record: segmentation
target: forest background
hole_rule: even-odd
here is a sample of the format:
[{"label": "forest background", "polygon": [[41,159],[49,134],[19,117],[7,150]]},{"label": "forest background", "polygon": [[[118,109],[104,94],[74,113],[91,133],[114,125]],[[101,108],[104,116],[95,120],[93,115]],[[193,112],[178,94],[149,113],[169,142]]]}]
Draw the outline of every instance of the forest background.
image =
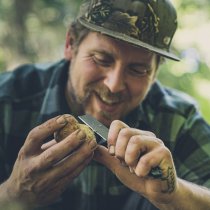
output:
[{"label": "forest background", "polygon": [[[74,18],[78,10],[78,6],[81,0],[0,0],[0,72],[12,70],[20,64],[31,62],[36,63],[55,61],[63,57],[63,52],[65,40],[65,35],[69,24]],[[171,0],[177,9],[179,26],[173,42],[173,50],[181,57],[181,62],[176,62],[167,60],[165,64],[161,66],[160,72],[158,77],[161,82],[166,85],[185,92],[192,96],[197,102],[202,114],[206,120],[210,123],[210,0]]]}]

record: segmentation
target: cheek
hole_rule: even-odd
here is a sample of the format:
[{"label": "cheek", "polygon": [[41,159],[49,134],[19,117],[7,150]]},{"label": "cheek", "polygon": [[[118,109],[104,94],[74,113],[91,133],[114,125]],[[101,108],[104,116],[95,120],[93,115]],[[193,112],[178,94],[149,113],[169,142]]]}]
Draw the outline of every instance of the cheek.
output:
[{"label": "cheek", "polygon": [[100,77],[99,69],[97,67],[91,60],[90,58],[85,58],[79,62],[78,63],[79,67],[76,69],[79,69],[80,73],[80,76],[81,80],[86,80],[86,83],[90,83],[88,82],[96,80],[99,76]]},{"label": "cheek", "polygon": [[132,96],[132,102],[135,104],[139,104],[139,102],[143,102],[142,101],[145,97],[149,90],[152,83],[152,82],[144,80],[140,81],[138,81],[130,83],[132,84],[129,89],[130,89],[130,92]]},{"label": "cheek", "polygon": [[75,90],[80,96],[83,95],[85,95],[85,91],[88,86],[96,81],[98,81],[100,77],[100,75],[98,69],[93,65],[89,62],[85,61],[80,61],[82,62],[76,62],[72,69],[71,73],[72,83]]}]

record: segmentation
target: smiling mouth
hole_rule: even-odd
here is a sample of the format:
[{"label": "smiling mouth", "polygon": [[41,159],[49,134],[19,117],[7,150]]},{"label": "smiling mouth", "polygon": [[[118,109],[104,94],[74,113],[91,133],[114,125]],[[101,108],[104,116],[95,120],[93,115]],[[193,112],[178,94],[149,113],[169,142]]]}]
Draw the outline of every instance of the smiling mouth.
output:
[{"label": "smiling mouth", "polygon": [[98,99],[105,104],[110,106],[114,106],[120,104],[122,102],[122,98],[120,101],[120,97],[116,96],[118,97],[114,97],[110,98],[112,97],[107,97],[103,95],[101,95],[97,93],[95,93]]},{"label": "smiling mouth", "polygon": [[100,111],[110,118],[117,114],[120,110],[120,105],[121,107],[122,100],[116,99],[112,99],[105,97],[101,97],[100,95],[96,94],[95,94],[97,101],[98,104],[100,108]]}]

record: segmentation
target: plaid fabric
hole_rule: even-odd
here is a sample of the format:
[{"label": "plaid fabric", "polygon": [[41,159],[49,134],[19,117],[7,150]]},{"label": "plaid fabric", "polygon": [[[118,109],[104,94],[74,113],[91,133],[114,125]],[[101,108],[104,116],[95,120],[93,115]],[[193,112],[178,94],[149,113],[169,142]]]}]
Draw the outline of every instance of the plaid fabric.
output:
[{"label": "plaid fabric", "polygon": [[[0,182],[3,182],[10,174],[19,150],[23,144],[29,131],[34,127],[52,117],[65,113],[71,113],[65,100],[64,93],[64,88],[67,78],[67,74],[69,62],[62,60],[58,62],[50,65],[25,65],[18,68],[12,72],[2,73],[0,77]],[[205,186],[210,187],[210,128],[202,118],[197,110],[193,101],[185,95],[174,90],[162,87],[157,81],[151,89],[147,97],[142,104],[131,113],[123,120],[130,126],[154,132],[165,144],[171,151],[173,155],[178,176],[182,178]],[[120,209],[121,210],[136,209],[153,210],[157,209],[143,198],[132,192],[120,183],[115,176],[104,167],[94,162],[92,162],[70,186],[62,196],[50,206],[43,208],[38,208],[45,210],[112,210]]]}]

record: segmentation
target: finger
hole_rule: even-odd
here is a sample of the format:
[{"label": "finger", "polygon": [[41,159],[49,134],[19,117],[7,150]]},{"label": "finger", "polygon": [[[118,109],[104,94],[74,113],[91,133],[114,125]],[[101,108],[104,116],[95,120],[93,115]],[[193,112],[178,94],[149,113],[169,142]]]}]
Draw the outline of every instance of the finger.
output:
[{"label": "finger", "polygon": [[[49,177],[46,181],[42,186],[42,190],[43,189],[39,194],[39,203],[43,205],[50,203],[65,191],[65,190],[74,179],[79,176],[79,175],[84,169],[91,160],[92,158],[92,156],[90,156],[80,165],[77,167],[76,167],[74,171],[64,176],[60,177],[59,177],[52,182],[49,182]],[[46,186],[43,186],[44,185]]]},{"label": "finger", "polygon": [[[116,120],[112,122],[109,129],[108,140],[108,144],[109,152],[111,155],[115,155],[115,147],[118,137],[119,133],[125,128],[129,128],[130,127],[121,121],[117,120]],[[131,134],[135,135],[140,134],[150,136],[154,136],[155,138],[155,134],[149,131],[146,131],[133,128],[130,128],[130,136]],[[120,141],[119,145],[121,146],[125,148],[125,144],[127,144],[123,141]],[[122,143],[123,142],[124,145],[121,145]],[[125,138],[124,139],[125,141]]]},{"label": "finger", "polygon": [[83,130],[78,129],[64,139],[60,142],[56,144],[52,147],[46,150],[41,154],[36,158],[38,158],[37,163],[37,168],[42,168],[42,169],[51,167],[51,166],[55,164],[64,158],[72,152],[77,148],[83,143],[85,142],[86,135],[85,134]]},{"label": "finger", "polygon": [[93,158],[93,154],[92,154],[89,156],[79,165],[72,171],[69,173],[67,173],[67,175],[60,177],[56,183],[53,188],[55,189],[58,188],[62,189],[63,188],[69,183],[75,179],[84,169],[90,162],[92,159]]},{"label": "finger", "polygon": [[36,150],[40,150],[41,146],[42,145],[44,140],[51,135],[57,130],[61,129],[62,127],[66,125],[67,122],[65,117],[70,115],[61,115],[63,116],[58,116],[49,120],[42,124],[38,126],[31,130],[31,131],[27,137],[26,141],[24,145],[24,149],[26,153],[33,153],[38,151]]},{"label": "finger", "polygon": [[121,121],[117,120],[114,120],[111,124],[109,129],[108,138],[108,144],[109,152],[111,155],[115,155],[115,147],[118,135],[121,129],[124,128],[129,127],[126,124]]},{"label": "finger", "polygon": [[122,128],[119,132],[116,143],[115,148],[115,155],[118,159],[122,161],[123,160],[124,162],[125,158],[125,152],[129,141],[131,136],[132,136],[132,134],[130,131],[129,133],[130,129],[131,128]]},{"label": "finger", "polygon": [[140,130],[138,129],[126,127],[127,128],[122,128],[119,132],[116,143],[115,148],[115,156],[120,159],[123,160],[125,160],[125,152],[127,151],[127,147],[130,143],[131,144],[135,147],[137,146],[135,144],[138,142],[134,141],[130,141],[131,139],[133,140],[137,138],[134,136],[148,136],[152,138],[156,136],[152,133],[152,132]]},{"label": "finger", "polygon": [[148,175],[152,169],[158,166],[162,169],[161,170],[162,172],[165,167],[168,167],[168,163],[167,166],[164,164],[162,163],[165,162],[166,163],[165,159],[168,159],[168,150],[166,147],[162,146],[162,147],[155,148],[155,149],[147,153],[140,158],[135,168],[135,174],[140,177],[144,177]]},{"label": "finger", "polygon": [[54,140],[52,140],[48,142],[43,144],[41,147],[42,150],[44,151],[56,144],[58,143]]},{"label": "finger", "polygon": [[[139,130],[141,135],[149,136],[154,137],[156,137],[156,135],[152,132],[151,131]],[[134,129],[137,130],[139,129]]]},{"label": "finger", "polygon": [[140,157],[146,153],[147,153],[156,148],[164,145],[162,141],[152,135],[150,136],[140,135],[136,135],[131,137],[129,142],[128,143],[125,154],[125,160],[126,164],[132,167],[135,167]]},{"label": "finger", "polygon": [[110,154],[107,148],[104,147],[99,145],[97,149],[95,150],[94,155],[94,160],[104,165],[114,173],[115,173],[115,166],[120,163],[119,159],[118,159],[114,156],[110,155]]},{"label": "finger", "polygon": [[115,157],[109,154],[108,149],[102,146],[98,146],[94,153],[94,160],[104,165],[115,174],[122,183],[131,189],[139,193],[141,193],[145,191],[144,187],[145,187],[144,183],[144,179],[141,179],[134,174],[130,173],[130,171],[128,167],[126,167],[122,166],[119,160]]},{"label": "finger", "polygon": [[[153,181],[154,186],[151,186],[151,190],[158,192],[164,193],[164,194],[173,192],[176,188],[177,184],[177,179],[176,172],[171,153],[168,148],[164,147],[161,147],[156,149],[153,152],[149,153],[141,159],[135,170],[135,174],[139,177],[143,177],[148,175],[152,168],[159,166],[162,172],[162,175],[160,179],[157,180],[161,181],[155,185]],[[159,185],[158,189],[156,187]]]},{"label": "finger", "polygon": [[52,167],[50,172],[48,174],[49,179],[51,179],[53,180],[57,178],[62,177],[68,174],[73,172],[78,166],[82,165],[86,165],[86,162],[85,162],[91,155],[92,157],[95,149],[96,149],[97,145],[94,141],[90,141],[90,142],[85,141],[80,147],[76,149],[73,153],[66,157],[61,161],[57,163]]}]

